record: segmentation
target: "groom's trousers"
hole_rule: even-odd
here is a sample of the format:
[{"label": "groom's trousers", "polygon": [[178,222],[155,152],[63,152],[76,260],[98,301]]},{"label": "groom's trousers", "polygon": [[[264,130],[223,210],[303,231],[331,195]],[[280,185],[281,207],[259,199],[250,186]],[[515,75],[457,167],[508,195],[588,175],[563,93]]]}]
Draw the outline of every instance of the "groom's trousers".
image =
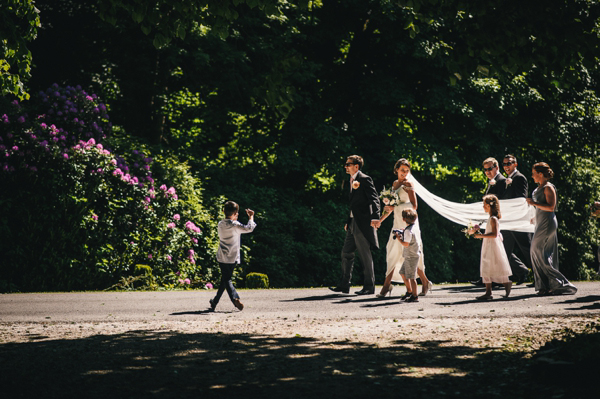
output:
[{"label": "groom's trousers", "polygon": [[[531,266],[530,255],[530,250],[532,234],[524,232],[517,232],[504,230],[501,231],[503,238],[503,244],[506,252],[513,277],[521,281],[529,275],[529,270],[527,266]],[[521,259],[514,253],[515,247],[518,247],[524,257]]]},{"label": "groom's trousers", "polygon": [[358,251],[359,256],[364,268],[364,284],[363,288],[367,289],[371,289],[375,287],[374,268],[370,245],[368,241],[364,236],[358,227],[353,217],[347,228],[344,244],[341,255],[342,259],[342,278],[339,287],[350,287],[355,257],[355,252]]}]

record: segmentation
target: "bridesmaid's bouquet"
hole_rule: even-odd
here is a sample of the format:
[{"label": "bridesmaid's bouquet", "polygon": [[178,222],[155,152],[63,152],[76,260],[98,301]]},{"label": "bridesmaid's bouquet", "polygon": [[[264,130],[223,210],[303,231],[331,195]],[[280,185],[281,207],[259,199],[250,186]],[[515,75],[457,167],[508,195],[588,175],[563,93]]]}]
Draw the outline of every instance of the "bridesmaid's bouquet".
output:
[{"label": "bridesmaid's bouquet", "polygon": [[480,223],[478,224],[472,224],[471,220],[469,220],[469,221],[466,228],[461,230],[465,235],[467,239],[468,238],[472,237],[472,234],[469,233],[470,230],[473,229],[476,231],[480,230]]}]

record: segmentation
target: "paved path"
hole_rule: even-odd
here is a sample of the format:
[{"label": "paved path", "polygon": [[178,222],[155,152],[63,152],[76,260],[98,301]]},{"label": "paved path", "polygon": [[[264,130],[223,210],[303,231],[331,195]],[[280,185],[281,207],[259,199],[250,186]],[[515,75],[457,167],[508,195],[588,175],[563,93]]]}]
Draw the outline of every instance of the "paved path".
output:
[{"label": "paved path", "polygon": [[234,314],[237,319],[244,320],[306,317],[317,320],[324,320],[389,318],[406,319],[452,317],[462,318],[503,317],[600,316],[600,282],[578,282],[578,294],[571,296],[539,297],[535,295],[534,289],[523,286],[515,286],[509,299],[502,299],[503,289],[494,290],[495,301],[481,302],[474,299],[485,290],[469,285],[437,285],[431,294],[421,298],[419,303],[400,303],[399,298],[405,291],[404,286],[396,286],[393,298],[380,299],[373,296],[357,296],[352,293],[361,287],[352,288],[350,295],[334,294],[326,288],[296,289],[239,290],[245,307],[241,313],[235,309],[225,294],[215,312],[207,312],[208,300],[214,296],[214,291],[121,292],[5,294],[0,295],[0,322],[80,322],[217,320]]}]

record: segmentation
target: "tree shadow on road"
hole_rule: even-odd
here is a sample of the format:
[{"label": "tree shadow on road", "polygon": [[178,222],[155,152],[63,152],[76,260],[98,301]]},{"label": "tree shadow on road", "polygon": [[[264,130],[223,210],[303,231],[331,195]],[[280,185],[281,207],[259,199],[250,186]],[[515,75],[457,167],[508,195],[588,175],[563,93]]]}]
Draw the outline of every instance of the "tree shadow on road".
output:
[{"label": "tree shadow on road", "polygon": [[[97,335],[79,339],[42,340],[39,336],[28,343],[0,343],[0,382],[3,392],[12,392],[11,398],[104,398],[108,397],[145,398],[251,397],[282,398],[395,397],[400,396],[437,398],[488,398],[491,393],[499,397],[523,398],[550,397],[561,392],[536,383],[529,375],[529,360],[520,352],[500,352],[493,348],[477,348],[452,344],[442,340],[421,342],[402,339],[383,346],[346,340],[327,342],[298,336],[286,338],[255,334],[187,333],[176,331],[137,330],[115,335]],[[568,398],[577,398],[570,390]]]}]

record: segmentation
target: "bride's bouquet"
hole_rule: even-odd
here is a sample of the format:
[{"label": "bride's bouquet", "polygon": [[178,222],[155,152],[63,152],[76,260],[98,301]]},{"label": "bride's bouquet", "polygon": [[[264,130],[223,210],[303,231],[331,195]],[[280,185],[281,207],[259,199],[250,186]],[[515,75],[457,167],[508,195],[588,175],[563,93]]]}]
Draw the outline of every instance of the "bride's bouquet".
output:
[{"label": "bride's bouquet", "polygon": [[474,229],[476,233],[479,229],[480,231],[480,225],[481,223],[476,224],[472,224],[471,220],[469,220],[469,221],[466,228],[461,230],[465,235],[467,239],[468,238],[472,237],[472,234],[469,233],[469,230]]},{"label": "bride's bouquet", "polygon": [[[380,198],[382,202],[385,206],[394,206],[400,203],[400,200],[398,195],[397,192],[391,189],[386,189],[385,186],[384,187],[380,194]],[[384,214],[387,213],[384,209]]]}]

